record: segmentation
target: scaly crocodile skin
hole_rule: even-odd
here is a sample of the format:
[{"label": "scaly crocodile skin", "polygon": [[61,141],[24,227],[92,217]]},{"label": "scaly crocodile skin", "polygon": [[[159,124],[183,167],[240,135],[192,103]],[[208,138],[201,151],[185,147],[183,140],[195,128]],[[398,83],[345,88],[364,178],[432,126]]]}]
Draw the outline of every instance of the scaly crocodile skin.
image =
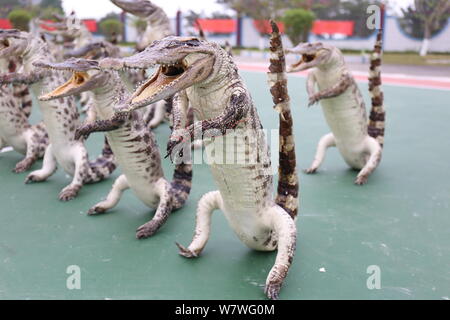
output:
[{"label": "scaly crocodile skin", "polygon": [[[63,189],[59,196],[60,200],[67,201],[72,199],[77,195],[83,184],[97,182],[107,178],[115,168],[114,158],[108,145],[106,145],[101,156],[94,161],[89,161],[87,152],[82,142],[75,140],[74,136],[76,127],[79,121],[74,100],[70,98],[62,98],[57,101],[40,101],[39,105],[49,137],[50,143],[45,152],[42,170],[35,171],[28,175],[26,182],[44,181],[54,173],[58,164],[69,174],[73,176],[72,183]],[[10,46],[6,49],[0,50],[0,58],[9,58],[12,53],[19,54],[23,62],[23,67],[20,73],[13,73],[0,76],[0,83],[25,83],[31,85],[32,91],[37,97],[43,92],[52,90],[57,84],[62,82],[62,76],[58,73],[36,67],[35,63],[53,60],[46,43],[41,38],[36,38],[25,32],[10,31],[8,32],[0,32],[0,36],[3,40],[8,39]]]}]

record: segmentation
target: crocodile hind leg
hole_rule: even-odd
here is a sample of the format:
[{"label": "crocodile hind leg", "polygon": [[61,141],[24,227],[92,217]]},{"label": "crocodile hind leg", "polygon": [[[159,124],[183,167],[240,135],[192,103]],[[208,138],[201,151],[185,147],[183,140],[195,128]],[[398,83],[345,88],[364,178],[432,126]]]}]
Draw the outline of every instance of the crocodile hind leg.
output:
[{"label": "crocodile hind leg", "polygon": [[122,174],[115,181],[113,185],[111,190],[107,196],[106,200],[98,203],[94,206],[88,211],[88,215],[94,215],[99,213],[103,213],[110,209],[114,208],[118,203],[124,191],[130,188],[126,176]]},{"label": "crocodile hind leg", "polygon": [[72,147],[73,160],[75,168],[72,181],[69,185],[62,189],[59,195],[59,199],[62,201],[69,201],[75,198],[82,187],[86,179],[88,172],[89,168],[88,155],[86,150],[82,144],[77,144]]},{"label": "crocodile hind leg", "polygon": [[279,293],[284,280],[286,278],[288,271],[293,259],[296,247],[296,229],[295,222],[287,212],[277,205],[269,209],[269,213],[271,216],[273,229],[278,237],[278,243],[274,242],[277,240],[270,241],[272,240],[267,241],[267,246],[272,247],[277,245],[278,250],[275,263],[271,269],[266,281],[265,292],[269,299],[278,300]]},{"label": "crocodile hind leg", "polygon": [[331,147],[335,147],[336,145],[335,139],[333,134],[329,132],[329,134],[324,135],[320,140],[317,146],[317,150],[315,156],[315,157],[310,167],[310,168],[305,170],[306,173],[309,174],[315,173],[322,163],[325,157],[326,151],[327,149]]},{"label": "crocodile hind leg", "polygon": [[26,155],[24,159],[17,163],[13,171],[13,172],[17,173],[21,173],[28,170],[35,162],[39,159],[41,151],[41,142],[38,135],[30,131],[26,136],[25,140],[27,145]]},{"label": "crocodile hind leg", "polygon": [[372,172],[376,169],[379,164],[381,160],[382,154],[382,149],[378,141],[373,138],[368,136],[366,140],[366,148],[369,155],[368,161],[366,163],[359,173],[355,181],[355,184],[360,185],[367,183],[368,178]]},{"label": "crocodile hind leg", "polygon": [[43,161],[43,165],[41,169],[31,172],[27,177],[25,181],[25,183],[37,182],[41,182],[47,180],[47,178],[51,176],[56,170],[57,169],[57,165],[56,160],[53,153],[53,147],[51,144],[46,148]]},{"label": "crocodile hind leg", "polygon": [[198,257],[206,245],[209,238],[211,226],[211,216],[214,210],[222,208],[222,197],[219,191],[214,191],[206,194],[199,200],[196,216],[196,227],[194,236],[192,241],[188,248],[184,247],[178,243],[176,243],[179,249],[179,254],[187,258],[191,258]]},{"label": "crocodile hind leg", "polygon": [[138,228],[136,234],[136,238],[140,239],[147,238],[155,234],[158,229],[166,222],[172,210],[172,200],[171,187],[169,182],[161,177],[155,185],[156,191],[159,196],[159,202],[158,207],[154,216],[151,220]]}]

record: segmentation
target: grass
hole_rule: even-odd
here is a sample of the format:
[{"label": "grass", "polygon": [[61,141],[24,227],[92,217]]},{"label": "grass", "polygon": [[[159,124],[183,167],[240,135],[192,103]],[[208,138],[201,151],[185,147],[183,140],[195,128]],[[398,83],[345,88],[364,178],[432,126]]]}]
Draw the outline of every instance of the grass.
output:
[{"label": "grass", "polygon": [[427,66],[431,65],[442,66],[450,66],[450,54],[430,54],[424,57],[422,57],[416,53],[385,53],[383,57],[384,63],[391,64],[414,65],[420,65]]}]

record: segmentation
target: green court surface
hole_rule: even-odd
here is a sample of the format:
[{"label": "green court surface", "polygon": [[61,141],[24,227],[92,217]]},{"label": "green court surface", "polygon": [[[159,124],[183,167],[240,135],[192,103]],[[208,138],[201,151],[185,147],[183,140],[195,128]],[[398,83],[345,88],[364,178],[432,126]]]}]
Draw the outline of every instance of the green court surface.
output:
[{"label": "green court surface", "polygon": [[[450,91],[443,91],[384,86],[387,110],[387,133],[382,164],[363,187],[352,185],[357,172],[348,169],[336,149],[331,149],[320,172],[312,177],[301,173],[301,207],[298,222],[298,240],[296,256],[280,295],[280,299],[450,299],[450,106]],[[88,217],[86,211],[106,195],[119,171],[102,183],[85,186],[76,200],[66,203],[57,201],[58,192],[70,181],[61,170],[44,184],[24,185],[25,174],[14,175],[11,170],[21,156],[13,152],[0,154],[0,299],[265,299],[262,287],[277,254],[252,251],[242,244],[233,233],[220,210],[214,213],[211,238],[200,258],[191,261],[178,255],[175,243],[189,244],[194,231],[196,203],[203,194],[216,188],[206,164],[195,166],[192,194],[186,206],[172,215],[164,226],[154,237],[144,240],[135,240],[135,229],[152,217],[153,212],[138,201],[129,190],[116,208],[106,215]],[[300,78],[289,78],[295,127],[298,167],[304,170],[312,160],[317,142],[328,130],[319,107],[306,108],[305,80]],[[272,106],[265,74],[242,72],[256,103],[265,128],[277,129],[278,117]],[[71,290],[66,288],[67,268],[70,264],[81,267],[81,290]],[[368,290],[367,285],[367,267],[377,265],[381,273],[381,289]],[[98,155],[103,135],[95,134],[88,142],[91,158]],[[164,150],[169,133],[167,124],[155,129],[160,148]],[[167,178],[172,176],[172,164],[165,158],[164,168]],[[367,84],[359,84],[368,102]]]}]

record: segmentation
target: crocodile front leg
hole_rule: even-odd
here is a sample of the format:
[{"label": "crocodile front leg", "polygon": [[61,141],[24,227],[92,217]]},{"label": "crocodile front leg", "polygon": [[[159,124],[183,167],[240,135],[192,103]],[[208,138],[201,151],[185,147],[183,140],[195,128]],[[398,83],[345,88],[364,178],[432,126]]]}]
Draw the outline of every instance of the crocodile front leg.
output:
[{"label": "crocodile front leg", "polygon": [[110,119],[106,120],[98,120],[92,123],[86,123],[79,127],[75,132],[75,139],[79,140],[81,137],[88,138],[91,133],[96,132],[105,132],[115,130],[121,127],[125,121],[127,117],[127,115],[117,114]]},{"label": "crocodile front leg", "polygon": [[50,74],[49,73],[48,71],[37,71],[36,69],[36,72],[26,74],[24,73],[19,73],[15,72],[11,73],[3,74],[0,75],[0,84],[8,84],[15,83],[28,84],[30,85],[35,83],[43,79]]},{"label": "crocodile front leg", "polygon": [[354,80],[352,76],[347,72],[343,73],[338,83],[333,86],[332,87],[319,92],[309,96],[309,100],[308,107],[312,106],[313,105],[319,101],[323,99],[326,99],[336,97],[340,95],[346,91],[353,83],[354,85]]},{"label": "crocodile front leg", "polygon": [[231,96],[229,102],[222,113],[216,118],[198,121],[186,128],[186,130],[181,129],[179,130],[174,130],[169,140],[166,154],[172,156],[174,148],[181,143],[185,144],[190,143],[197,137],[202,137],[205,132],[208,132],[208,137],[211,138],[225,135],[227,130],[235,129],[239,124],[240,121],[244,121],[244,118],[251,104],[252,104],[247,94],[240,91],[235,91]]}]

